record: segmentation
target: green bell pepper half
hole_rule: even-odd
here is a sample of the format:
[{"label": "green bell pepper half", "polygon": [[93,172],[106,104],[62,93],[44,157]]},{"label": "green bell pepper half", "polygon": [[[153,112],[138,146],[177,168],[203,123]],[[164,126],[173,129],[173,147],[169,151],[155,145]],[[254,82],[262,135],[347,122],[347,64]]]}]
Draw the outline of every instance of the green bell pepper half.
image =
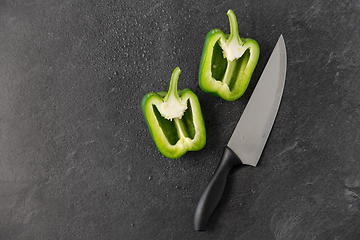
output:
[{"label": "green bell pepper half", "polygon": [[150,92],[143,97],[142,103],[142,107],[145,118],[152,136],[159,151],[165,156],[172,159],[180,158],[182,156],[188,151],[196,151],[201,149],[205,146],[206,140],[206,134],[204,121],[199,101],[196,95],[191,89],[187,88],[183,90],[178,90],[177,85],[178,79],[181,72],[179,67],[177,67],[172,74],[168,93],[164,91],[154,93],[156,92]]},{"label": "green bell pepper half", "polygon": [[260,52],[259,44],[253,39],[239,37],[237,20],[233,11],[229,10],[227,14],[229,18],[230,26],[230,35],[224,33],[219,29],[214,29],[209,32],[206,37],[199,69],[199,84],[202,90],[215,96],[219,96],[228,101],[235,101],[243,95],[249,84],[253,72],[257,64]]}]

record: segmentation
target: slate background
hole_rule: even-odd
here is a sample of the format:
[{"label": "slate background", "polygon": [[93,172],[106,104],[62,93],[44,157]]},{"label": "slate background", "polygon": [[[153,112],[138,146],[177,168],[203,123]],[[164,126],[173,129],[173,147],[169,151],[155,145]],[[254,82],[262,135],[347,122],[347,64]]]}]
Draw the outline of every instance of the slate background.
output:
[{"label": "slate background", "polygon": [[[360,2],[354,0],[326,1],[256,0],[230,1],[110,1],[0,0],[0,239],[251,239],[360,239],[360,233],[360,78]],[[224,195],[205,232],[196,232],[193,228],[193,215],[200,196],[220,160],[223,151],[280,34],[285,38],[288,56],[288,68],[283,98],[275,124],[257,168],[249,167],[238,168],[231,171]],[[147,128],[141,109],[141,99],[147,92],[167,90],[171,74],[178,65],[182,71],[179,81],[179,88],[191,87],[199,97],[206,123],[208,137],[206,147],[201,151],[188,153],[178,160],[167,159],[158,152]],[[213,27],[229,32],[226,11],[232,8],[238,19],[240,36],[254,38],[261,46],[261,56],[250,85],[245,95],[237,101],[229,102],[203,93],[198,86],[197,73],[205,36]]]}]

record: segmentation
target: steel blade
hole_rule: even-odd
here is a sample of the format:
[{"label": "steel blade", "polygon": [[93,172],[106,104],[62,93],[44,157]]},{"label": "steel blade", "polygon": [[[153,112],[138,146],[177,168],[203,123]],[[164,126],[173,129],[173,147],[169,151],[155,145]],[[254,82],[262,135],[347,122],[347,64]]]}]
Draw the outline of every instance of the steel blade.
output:
[{"label": "steel blade", "polygon": [[270,132],[274,122],[280,103],[283,91],[285,81],[286,69],[286,49],[284,40],[282,35],[281,35],[256,86],[248,103],[229,141],[228,145],[238,156],[244,164],[256,166],[258,162]]}]

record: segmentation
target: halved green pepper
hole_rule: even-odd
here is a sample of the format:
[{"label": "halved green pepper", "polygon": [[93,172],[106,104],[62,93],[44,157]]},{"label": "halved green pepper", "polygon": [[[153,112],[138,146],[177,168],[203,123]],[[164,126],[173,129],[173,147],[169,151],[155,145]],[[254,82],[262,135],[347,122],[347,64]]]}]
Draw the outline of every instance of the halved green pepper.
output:
[{"label": "halved green pepper", "polygon": [[225,34],[219,29],[214,29],[209,32],[206,37],[199,69],[199,83],[202,90],[215,96],[219,96],[228,101],[233,101],[242,96],[247,88],[254,70],[257,64],[260,52],[260,48],[256,41],[248,38],[239,38],[237,19],[233,11],[229,10],[227,14],[229,18],[230,26],[230,35]]},{"label": "halved green pepper", "polygon": [[177,90],[177,84],[180,72],[181,72],[179,67],[177,67],[172,74],[168,93],[164,91],[154,93],[156,92],[151,92],[145,95],[142,101],[142,108],[151,134],[160,152],[165,156],[169,158],[175,159],[180,157],[188,151],[196,151],[201,149],[205,146],[206,136],[205,126],[199,101],[196,95],[191,89],[187,88],[181,91]]}]

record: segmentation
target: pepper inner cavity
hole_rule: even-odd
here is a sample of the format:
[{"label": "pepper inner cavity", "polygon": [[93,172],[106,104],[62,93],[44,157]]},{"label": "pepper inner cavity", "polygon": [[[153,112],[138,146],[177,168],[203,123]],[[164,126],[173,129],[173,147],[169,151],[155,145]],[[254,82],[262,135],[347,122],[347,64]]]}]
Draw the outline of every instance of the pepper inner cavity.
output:
[{"label": "pepper inner cavity", "polygon": [[217,41],[214,46],[213,51],[212,59],[211,68],[212,77],[216,80],[221,82],[223,80],[227,66],[227,60],[223,55],[223,51],[220,45],[219,41]]},{"label": "pepper inner cavity", "polygon": [[155,105],[153,105],[153,109],[158,122],[164,134],[168,141],[171,145],[175,145],[180,139],[186,137],[192,139],[194,139],[195,135],[195,128],[190,100],[187,100],[187,108],[184,113],[184,114],[181,119],[177,118],[172,120],[172,121],[167,119],[162,116],[161,115],[159,111]]},{"label": "pepper inner cavity", "polygon": [[245,76],[245,70],[250,57],[250,51],[248,48],[241,57],[232,61],[231,64],[233,64],[232,73],[231,75],[230,73],[229,79],[224,79],[228,85],[229,86],[229,90],[232,91],[234,88],[237,81],[241,82],[242,81],[241,78]]},{"label": "pepper inner cavity", "polygon": [[189,98],[187,101],[187,108],[184,113],[183,117],[180,119],[179,120],[180,126],[185,137],[187,137],[191,139],[194,139],[195,135],[195,127],[193,118],[192,109]]},{"label": "pepper inner cavity", "polygon": [[213,51],[211,66],[211,70],[212,76],[216,81],[222,82],[228,85],[230,92],[234,89],[236,81],[242,77],[244,71],[249,60],[250,52],[248,48],[241,57],[232,61],[228,61],[223,55],[223,51],[220,45],[219,41],[217,41],[214,46]]},{"label": "pepper inner cavity", "polygon": [[161,115],[159,111],[155,105],[153,105],[153,110],[158,122],[161,129],[167,140],[171,145],[175,145],[178,141],[179,139],[179,135],[178,137],[176,126],[174,121],[171,121],[166,119],[162,116]]}]

